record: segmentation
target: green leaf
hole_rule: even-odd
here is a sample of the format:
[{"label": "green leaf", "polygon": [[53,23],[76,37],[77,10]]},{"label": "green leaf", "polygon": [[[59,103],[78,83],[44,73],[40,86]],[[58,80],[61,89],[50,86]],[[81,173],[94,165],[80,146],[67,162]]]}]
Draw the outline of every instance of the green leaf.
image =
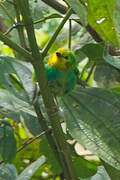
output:
[{"label": "green leaf", "polygon": [[99,33],[99,34],[103,39],[109,43],[114,44],[112,45],[120,47],[119,37],[118,33],[119,33],[115,26],[116,24],[115,18],[118,14],[119,9],[117,8],[116,7],[116,1],[114,0],[103,0],[105,1],[97,0],[88,0],[87,3],[88,15],[87,20],[88,18],[88,23],[92,26],[95,31]]},{"label": "green leaf", "polygon": [[0,180],[15,180],[17,176],[17,171],[14,165],[12,164],[4,164],[0,165]]},{"label": "green leaf", "polygon": [[87,149],[96,154],[102,159],[109,164],[120,170],[120,150],[119,152],[120,146],[120,95],[117,94],[103,89],[97,88],[87,88],[85,89],[78,86],[75,92],[68,96],[65,96],[63,100],[65,108],[64,110],[67,118],[66,123],[67,123],[67,127],[71,135]]},{"label": "green leaf", "polygon": [[[32,83],[32,70],[30,70],[30,68],[32,69],[30,64],[28,63],[23,62],[11,57],[5,56],[0,56],[0,83],[3,87],[7,89],[19,98],[25,100],[29,102],[31,102],[33,97],[34,91],[34,85]],[[10,76],[14,77],[14,82],[18,82],[17,83],[19,87],[20,88],[16,88],[16,87],[10,77]],[[23,90],[25,92],[20,92]]]},{"label": "green leaf", "polygon": [[91,43],[87,44],[80,49],[79,51],[85,54],[90,60],[97,61],[104,61],[104,59],[103,54],[104,56],[105,43],[103,42],[99,43],[94,44],[96,43]]},{"label": "green leaf", "polygon": [[46,162],[46,160],[45,156],[41,156],[39,159],[34,162],[23,171],[16,179],[17,180],[28,180],[32,178],[32,177],[35,173],[40,167],[41,166]]},{"label": "green leaf", "polygon": [[85,26],[87,25],[86,17],[87,17],[86,9],[82,3],[78,0],[66,0],[71,7],[76,13],[80,18],[81,23]]},{"label": "green leaf", "polygon": [[40,152],[41,152],[45,155],[48,160],[49,161],[52,172],[56,175],[61,173],[62,172],[61,168],[58,163],[58,161],[57,161],[55,156],[54,155],[54,154],[51,149],[49,144],[48,143],[47,139],[45,138],[41,140],[40,145]]},{"label": "green leaf", "polygon": [[9,162],[11,163],[13,159],[16,155],[16,140],[15,140],[13,128],[11,126],[8,122],[2,120],[1,122],[0,120],[0,154],[1,154],[3,159],[5,162]]},{"label": "green leaf", "polygon": [[22,112],[22,115],[24,119],[25,124],[30,132],[31,133],[35,136],[41,133],[42,131],[40,124],[37,117],[31,115],[24,112]]}]

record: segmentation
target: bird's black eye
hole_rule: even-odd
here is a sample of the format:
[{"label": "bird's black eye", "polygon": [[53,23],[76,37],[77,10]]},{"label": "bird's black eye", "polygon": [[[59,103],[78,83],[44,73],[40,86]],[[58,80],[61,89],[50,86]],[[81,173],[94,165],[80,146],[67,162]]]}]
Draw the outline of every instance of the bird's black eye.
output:
[{"label": "bird's black eye", "polygon": [[68,56],[63,57],[66,59],[68,59]]},{"label": "bird's black eye", "polygon": [[61,53],[57,52],[56,51],[56,55],[60,58],[62,56]]}]

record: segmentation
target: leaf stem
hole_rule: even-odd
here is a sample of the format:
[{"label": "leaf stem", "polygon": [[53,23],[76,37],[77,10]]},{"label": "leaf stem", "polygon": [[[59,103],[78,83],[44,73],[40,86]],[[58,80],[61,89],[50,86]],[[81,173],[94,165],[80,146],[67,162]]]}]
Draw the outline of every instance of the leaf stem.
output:
[{"label": "leaf stem", "polygon": [[[53,17],[54,14],[50,15],[49,15],[45,17],[33,22],[33,24],[37,24],[38,23],[43,22],[50,19],[50,18],[54,19],[52,18],[61,18],[63,17],[59,15],[58,17]],[[55,13],[55,15],[56,15],[56,14]]]},{"label": "leaf stem", "polygon": [[87,77],[85,81],[87,83],[91,76],[94,69],[96,65],[95,61],[92,65]]}]

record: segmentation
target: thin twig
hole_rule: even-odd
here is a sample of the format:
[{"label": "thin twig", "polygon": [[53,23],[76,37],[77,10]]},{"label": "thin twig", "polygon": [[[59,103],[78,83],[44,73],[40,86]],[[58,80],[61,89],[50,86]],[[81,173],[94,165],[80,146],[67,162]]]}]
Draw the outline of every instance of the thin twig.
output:
[{"label": "thin twig", "polygon": [[8,35],[16,26],[17,25],[14,25],[8,29],[4,34],[4,35]]},{"label": "thin twig", "polygon": [[87,83],[91,76],[94,69],[96,65],[96,63],[94,62],[91,68],[87,77],[85,81]]},{"label": "thin twig", "polygon": [[30,140],[25,141],[20,148],[18,148],[17,152],[19,152],[23,150],[24,148],[38,139],[42,136],[51,131],[50,127],[49,129],[46,130],[42,132],[38,135],[34,137],[29,139]]},{"label": "thin twig", "polygon": [[[48,15],[50,16],[47,16],[43,18],[42,18],[39,20],[33,22],[33,24],[37,24],[38,23],[43,22],[50,19],[49,17],[52,15]],[[62,18],[62,16],[60,17],[61,16],[57,17],[52,17],[52,19],[55,18]]]}]

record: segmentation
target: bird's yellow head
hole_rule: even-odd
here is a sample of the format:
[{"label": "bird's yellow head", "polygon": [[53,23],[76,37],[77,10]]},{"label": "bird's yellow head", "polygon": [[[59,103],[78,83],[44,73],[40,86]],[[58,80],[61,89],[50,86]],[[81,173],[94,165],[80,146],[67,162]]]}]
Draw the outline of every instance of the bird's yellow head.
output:
[{"label": "bird's yellow head", "polygon": [[71,71],[75,69],[76,67],[76,61],[74,55],[68,50],[61,48],[57,50],[55,54],[52,55],[49,59],[48,63],[50,67],[58,69],[60,71]]}]

